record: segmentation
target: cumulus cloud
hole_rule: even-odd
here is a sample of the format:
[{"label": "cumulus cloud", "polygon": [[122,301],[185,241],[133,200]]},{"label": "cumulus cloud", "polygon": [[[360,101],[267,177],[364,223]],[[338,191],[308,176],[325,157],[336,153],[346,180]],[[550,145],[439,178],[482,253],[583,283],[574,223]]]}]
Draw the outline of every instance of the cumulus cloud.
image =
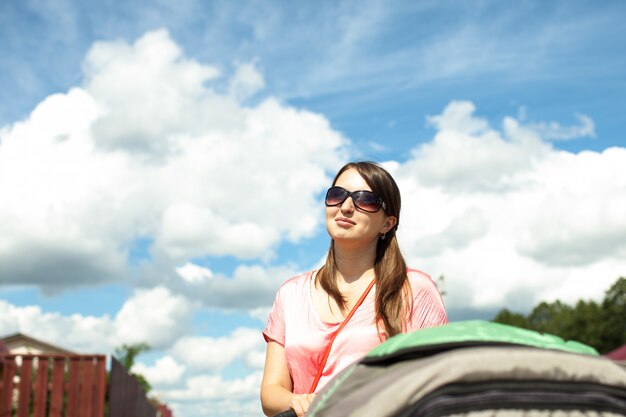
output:
[{"label": "cumulus cloud", "polygon": [[484,236],[487,230],[488,222],[484,217],[484,215],[479,209],[471,208],[452,218],[450,222],[444,229],[437,233],[423,238],[415,242],[414,250],[424,256],[437,254],[447,249],[458,249],[466,246],[473,241]]},{"label": "cumulus cloud", "polygon": [[[154,388],[153,394],[165,401],[177,412],[183,415],[198,413],[202,410],[211,410],[208,415],[228,415],[257,416],[261,412],[258,398],[265,357],[265,344],[258,329],[240,327],[223,337],[183,336],[168,350],[166,355],[160,358],[151,366],[139,363],[132,369],[145,376]],[[243,365],[249,372],[240,372],[238,376],[225,377],[225,371],[228,367]]]},{"label": "cumulus cloud", "polygon": [[[219,338],[186,336],[178,340],[171,350],[174,355],[187,366],[196,370],[217,372],[227,367],[234,361],[250,354],[251,351],[258,350],[263,350],[264,346],[263,340],[258,329],[244,328],[237,328],[228,336]],[[255,358],[251,357],[250,364],[256,365]]]},{"label": "cumulus cloud", "polygon": [[198,283],[203,282],[210,278],[214,275],[211,270],[189,262],[184,265],[180,267],[176,268],[176,271],[181,278],[186,281],[190,283]]},{"label": "cumulus cloud", "polygon": [[203,416],[226,417],[236,416],[241,417],[262,417],[263,415],[258,397],[258,391],[257,395],[251,396],[249,400],[243,400],[240,398],[222,398],[210,400],[207,399],[196,401],[183,400],[179,401],[169,401],[168,404],[172,406],[173,411],[175,416]]},{"label": "cumulus cloud", "polygon": [[[0,282],[34,284],[52,291],[63,287],[119,280],[133,273],[128,267],[131,243],[147,236],[153,243],[148,252],[170,271],[196,257],[221,256],[270,259],[274,250],[284,239],[294,242],[314,234],[322,222],[317,197],[346,156],[348,143],[321,115],[288,106],[269,96],[250,107],[242,102],[263,88],[263,77],[253,64],[241,63],[231,77],[222,74],[214,67],[187,58],[165,30],[148,33],[132,44],[120,41],[95,43],[84,60],[84,83],[64,94],[50,96],[37,106],[28,119],[0,129],[0,254]],[[229,87],[220,91],[224,78]]]},{"label": "cumulus cloud", "polygon": [[144,342],[157,349],[168,346],[188,331],[187,326],[190,320],[192,307],[188,301],[181,296],[171,294],[169,290],[163,287],[157,287],[149,290],[138,289],[134,296],[125,303],[115,317],[116,325],[117,339],[126,341],[133,344]]},{"label": "cumulus cloud", "polygon": [[471,102],[467,101],[453,101],[446,106],[441,115],[427,116],[427,122],[439,131],[446,131],[462,133],[469,135],[479,135],[490,131],[488,121],[472,116],[476,109],[475,105]]},{"label": "cumulus cloud", "polygon": [[621,173],[626,156],[626,148],[610,148],[602,152],[583,152],[575,156],[565,152],[557,153],[549,164],[545,164],[533,173],[536,183],[543,185],[541,193],[537,193],[538,205],[534,207],[533,216],[530,220],[526,232],[522,234],[518,246],[520,252],[546,264],[558,266],[580,266],[605,259],[622,258],[626,250],[626,220],[623,215],[626,204],[626,177]]},{"label": "cumulus cloud", "polygon": [[524,311],[540,300],[561,298],[566,301],[592,297],[598,299],[614,280],[626,271],[626,216],[626,175],[621,167],[626,166],[626,148],[610,148],[600,152],[589,151],[574,153],[554,149],[535,128],[511,117],[504,118],[501,131],[491,127],[487,121],[474,115],[475,107],[471,102],[451,102],[442,113],[428,118],[437,131],[433,140],[417,147],[407,163],[390,163],[385,165],[395,174],[403,195],[403,210],[399,233],[401,244],[412,264],[436,276],[446,275],[448,307],[459,311],[467,308],[496,309],[511,305]]},{"label": "cumulus cloud", "polygon": [[199,375],[188,378],[184,386],[176,389],[156,391],[159,397],[165,398],[172,407],[176,415],[194,416],[199,415],[208,415],[222,417],[234,416],[251,417],[257,417],[263,415],[261,409],[259,398],[259,394],[261,383],[262,373],[258,371],[241,378],[225,378],[215,375]]},{"label": "cumulus cloud", "polygon": [[186,389],[168,392],[168,397],[174,400],[199,400],[227,398],[231,399],[257,397],[260,389],[261,376],[261,372],[255,372],[242,379],[226,380],[218,376],[213,376],[205,375],[192,377],[187,380]]},{"label": "cumulus cloud", "polygon": [[226,116],[229,110],[236,110],[236,103],[225,100],[229,108],[219,112],[216,106],[220,100],[212,99],[212,94],[203,87],[204,83],[217,77],[219,73],[215,68],[185,59],[179,46],[172,42],[167,31],[161,30],[145,34],[132,45],[122,42],[98,42],[93,45],[84,62],[85,89],[97,100],[103,116],[94,121],[93,130],[96,145],[106,149],[128,151],[156,157],[176,151],[178,135],[198,134],[216,123],[220,127],[227,127],[235,124],[232,118],[226,118],[219,122],[217,116]]},{"label": "cumulus cloud", "polygon": [[259,265],[239,265],[230,277],[222,274],[218,274],[201,282],[197,282],[181,285],[180,281],[175,284],[177,289],[188,298],[211,308],[232,309],[248,309],[252,311],[251,315],[261,318],[267,308],[273,301],[277,289],[284,281],[300,272],[291,265],[285,265],[273,267],[266,267]]},{"label": "cumulus cloud", "polygon": [[168,264],[162,265],[157,261],[142,268],[142,277],[138,286],[149,287],[156,285],[162,285],[183,296],[189,301],[210,309],[217,309],[229,311],[237,310],[263,322],[267,320],[270,307],[280,285],[288,279],[302,272],[302,268],[291,262],[285,264],[269,265],[264,263],[240,264],[229,274],[214,271],[206,266],[188,262],[170,271]]},{"label": "cumulus cloud", "polygon": [[108,339],[114,327],[112,320],[108,316],[100,317],[75,315],[65,316],[58,313],[43,312],[39,306],[28,306],[22,307],[0,300],[0,334],[5,335],[19,332],[34,336],[39,339],[63,346],[71,350],[88,353],[99,353],[105,347],[112,349],[115,344],[114,340]]},{"label": "cumulus cloud", "polygon": [[575,116],[580,125],[562,126],[556,122],[546,122],[530,124],[528,127],[537,132],[543,138],[549,140],[568,140],[587,137],[595,138],[595,125],[592,119],[588,116],[581,114],[576,114]]},{"label": "cumulus cloud", "polygon": [[228,87],[230,95],[234,97],[237,101],[242,102],[251,97],[258,92],[266,85],[262,74],[257,69],[254,63],[246,63],[238,65],[235,73],[231,79]]},{"label": "cumulus cloud", "polygon": [[254,318],[257,319],[263,323],[266,323],[269,316],[270,310],[271,312],[271,306],[268,305],[264,307],[259,307],[251,310],[249,311],[249,315]]},{"label": "cumulus cloud", "polygon": [[87,140],[89,124],[98,114],[92,98],[82,90],[74,89],[66,95],[54,95],[43,101],[33,112],[29,120],[15,124],[11,129],[3,129],[0,133],[2,140],[0,147],[0,194],[4,195],[0,202],[0,282],[36,283],[48,287],[112,280],[124,271],[125,257],[114,246],[127,235],[127,220],[133,216],[131,207],[126,218],[116,222],[106,222],[113,217],[117,205],[126,201],[128,188],[121,186],[116,190],[109,188],[108,183],[116,183],[125,172],[124,161],[114,156],[97,159],[90,158],[91,146]]},{"label": "cumulus cloud", "polygon": [[250,351],[245,357],[245,363],[249,368],[263,370],[265,363],[265,349],[260,349],[258,350]]},{"label": "cumulus cloud", "polygon": [[498,192],[518,185],[515,177],[520,173],[532,168],[535,163],[550,152],[551,147],[543,142],[537,135],[520,135],[512,128],[505,130],[506,138],[499,132],[491,128],[486,120],[474,116],[475,107],[471,102],[453,101],[446,107],[441,115],[432,116],[428,118],[430,124],[436,128],[437,132],[434,139],[414,149],[411,158],[401,170],[413,173],[424,186],[435,187],[443,185],[457,192],[466,193],[488,191]]},{"label": "cumulus cloud", "polygon": [[186,368],[185,366],[178,363],[175,359],[168,355],[166,355],[156,360],[155,364],[152,366],[147,366],[142,363],[138,363],[133,366],[132,371],[133,372],[144,376],[154,389],[160,389],[161,387],[174,385],[180,382]]},{"label": "cumulus cloud", "polygon": [[105,316],[86,316],[75,314],[68,316],[57,313],[45,312],[38,306],[18,307],[0,299],[0,334],[9,334],[19,332],[83,353],[107,353],[124,344],[131,344],[144,342],[157,349],[173,345],[176,340],[189,329],[189,322],[191,318],[191,305],[181,297],[173,295],[162,286],[149,290],[138,290],[124,303],[115,317]]}]

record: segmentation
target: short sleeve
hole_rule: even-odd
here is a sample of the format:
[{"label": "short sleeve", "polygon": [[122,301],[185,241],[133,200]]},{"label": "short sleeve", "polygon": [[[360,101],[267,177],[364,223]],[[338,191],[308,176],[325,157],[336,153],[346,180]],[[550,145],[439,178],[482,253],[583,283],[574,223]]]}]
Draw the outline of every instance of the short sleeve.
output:
[{"label": "short sleeve", "polygon": [[281,286],[276,295],[275,300],[269,315],[266,327],[262,333],[264,338],[267,342],[271,339],[284,346],[285,342],[285,317],[284,313],[285,306],[282,298],[283,288]]},{"label": "short sleeve", "polygon": [[443,300],[435,284],[428,275],[420,271],[412,270],[409,273],[413,298],[413,303],[409,321],[406,326],[409,332],[425,328],[439,326],[448,323],[448,320]]}]

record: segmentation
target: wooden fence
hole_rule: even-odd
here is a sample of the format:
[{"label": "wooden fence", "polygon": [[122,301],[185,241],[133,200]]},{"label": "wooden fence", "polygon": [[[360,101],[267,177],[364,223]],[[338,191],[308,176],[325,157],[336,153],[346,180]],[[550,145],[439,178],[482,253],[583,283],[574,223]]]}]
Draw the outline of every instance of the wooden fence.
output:
[{"label": "wooden fence", "polygon": [[128,374],[126,370],[115,358],[111,358],[111,372],[109,394],[109,417],[157,417],[157,411],[148,401],[145,393],[134,377]]},{"label": "wooden fence", "polygon": [[[106,357],[102,355],[22,355],[0,354],[0,417],[104,417],[107,386],[106,377]],[[165,405],[160,405],[157,410],[148,400],[145,393],[136,380],[115,358],[111,358],[111,371],[108,389],[108,417],[172,417],[172,411]]]},{"label": "wooden fence", "polygon": [[103,417],[106,386],[106,357],[101,355],[22,355],[0,354],[0,417]]},{"label": "wooden fence", "polygon": [[158,408],[157,417],[173,417],[173,414],[171,410],[167,405],[163,404],[161,404]]}]

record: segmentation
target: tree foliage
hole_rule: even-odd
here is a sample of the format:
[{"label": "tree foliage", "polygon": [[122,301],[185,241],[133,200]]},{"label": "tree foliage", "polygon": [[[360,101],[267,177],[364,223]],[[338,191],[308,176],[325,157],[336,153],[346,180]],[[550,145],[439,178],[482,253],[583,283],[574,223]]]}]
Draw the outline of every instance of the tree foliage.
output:
[{"label": "tree foliage", "polygon": [[626,343],[626,278],[620,277],[606,292],[602,303],[580,300],[573,306],[563,303],[558,300],[551,303],[542,302],[535,306],[527,316],[505,309],[501,310],[492,321],[556,335],[566,340],[576,340],[594,347],[601,353],[606,353]]}]

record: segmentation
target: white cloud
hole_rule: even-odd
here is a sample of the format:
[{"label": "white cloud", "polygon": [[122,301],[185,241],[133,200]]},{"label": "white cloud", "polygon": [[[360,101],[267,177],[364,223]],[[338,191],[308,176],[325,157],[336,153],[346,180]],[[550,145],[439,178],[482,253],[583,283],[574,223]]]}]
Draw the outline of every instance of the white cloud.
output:
[{"label": "white cloud", "polygon": [[166,355],[156,360],[154,366],[148,366],[142,363],[137,363],[133,366],[132,371],[145,377],[151,385],[153,389],[158,390],[162,387],[170,386],[180,382],[186,367],[178,363],[170,356]]},{"label": "white cloud", "polygon": [[22,307],[13,305],[0,299],[0,335],[6,335],[19,332],[78,352],[89,353],[100,353],[111,350],[116,342],[109,338],[114,327],[112,320],[107,316],[100,317],[75,315],[65,316],[58,313],[43,312],[39,306],[26,306]]},{"label": "white cloud", "polygon": [[266,323],[269,316],[269,314],[271,310],[271,306],[267,305],[269,306],[255,308],[249,311],[250,316],[259,320],[263,323]]},{"label": "white cloud", "polygon": [[265,86],[265,82],[262,74],[257,69],[254,63],[247,63],[238,65],[235,73],[231,79],[229,85],[229,94],[234,97],[237,101],[242,102],[253,96]]},{"label": "white cloud", "polygon": [[[246,357],[252,351],[264,348],[264,342],[259,329],[243,328],[236,328],[231,334],[226,337],[217,337],[219,338],[186,336],[177,341],[171,350],[173,355],[190,368],[199,371],[208,371],[217,372],[227,367],[235,360]],[[255,364],[254,357],[251,363]]]},{"label": "white cloud", "polygon": [[116,316],[116,331],[118,340],[123,340],[127,343],[137,343],[146,342],[153,348],[157,349],[169,346],[175,340],[187,333],[192,309],[190,302],[181,296],[174,295],[167,289],[163,287],[158,287],[148,290],[137,290],[133,298],[126,301]]},{"label": "white cloud", "polygon": [[491,190],[497,192],[519,185],[516,179],[518,174],[532,168],[536,161],[545,157],[550,151],[550,146],[543,143],[539,137],[527,134],[522,136],[511,126],[507,126],[505,138],[498,132],[490,128],[488,121],[473,116],[475,108],[471,102],[453,101],[445,109],[441,115],[428,117],[429,122],[439,130],[432,141],[413,149],[413,157],[402,169],[414,174],[420,183],[434,188],[443,184],[447,187],[461,193]]},{"label": "white cloud", "polygon": [[171,405],[175,416],[188,416],[192,417],[199,416],[224,417],[230,417],[234,416],[243,417],[263,417],[264,415],[261,409],[260,402],[257,396],[248,400],[243,400],[239,398],[223,398],[212,400],[204,399],[196,401],[191,401],[183,400],[176,402],[168,401],[168,404]]},{"label": "white cloud", "polygon": [[249,352],[245,357],[245,362],[248,367],[255,369],[263,370],[265,363],[265,350],[255,350]]},{"label": "white cloud", "polygon": [[556,122],[546,122],[531,124],[528,127],[538,133],[543,138],[549,140],[568,140],[587,137],[595,137],[595,125],[592,119],[588,116],[581,114],[576,114],[575,116],[579,123],[579,125],[567,126],[562,126]]},{"label": "white cloud", "polygon": [[197,257],[224,256],[271,259],[274,250],[284,239],[295,242],[315,234],[322,222],[317,197],[346,156],[348,142],[320,115],[290,107],[270,97],[250,107],[240,102],[263,86],[262,76],[253,64],[241,64],[229,81],[232,94],[219,92],[219,70],[187,58],[165,30],[148,33],[132,44],[121,42],[101,42],[94,44],[84,61],[84,85],[49,97],[36,108],[28,119],[0,129],[0,262],[0,282],[40,285],[50,292],[66,287],[121,279],[133,273],[128,267],[129,249],[137,239],[151,238],[150,254],[169,272]]},{"label": "white cloud", "polygon": [[[138,364],[132,369],[145,376],[153,386],[153,394],[171,406],[178,415],[196,415],[201,412],[210,415],[227,415],[257,416],[261,415],[259,397],[262,373],[265,357],[265,345],[259,329],[241,327],[233,330],[230,334],[223,337],[182,336],[164,357],[157,359],[154,365]],[[238,376],[225,377],[224,370],[239,363],[251,371],[238,372]]]},{"label": "white cloud", "polygon": [[167,393],[167,397],[173,400],[202,400],[227,398],[232,400],[238,398],[243,399],[253,397],[258,397],[260,390],[260,385],[262,373],[256,372],[241,379],[229,380],[225,380],[218,376],[205,375],[190,377],[187,381],[185,390],[174,390]]},{"label": "white cloud", "polygon": [[424,237],[415,243],[414,250],[424,256],[437,254],[447,249],[457,249],[465,247],[475,240],[482,238],[487,233],[488,222],[481,211],[475,208],[469,208],[468,210],[452,218],[449,224],[442,230],[432,235]]},{"label": "white cloud", "polygon": [[[207,337],[184,337],[170,350],[179,363],[184,362],[187,370],[182,382],[174,386],[162,386],[156,387],[155,393],[173,407],[175,411],[185,415],[196,415],[203,412],[209,415],[227,416],[231,415],[252,416],[261,416],[259,396],[264,360],[265,344],[258,329],[238,328],[226,337],[215,338]],[[225,378],[220,372],[236,361],[240,361],[253,371],[240,377]]]},{"label": "white cloud", "polygon": [[502,131],[495,130],[484,120],[473,115],[474,105],[466,102],[452,102],[441,115],[429,118],[438,130],[433,141],[415,148],[412,159],[402,164],[388,164],[389,169],[396,175],[403,197],[403,209],[399,232],[402,246],[411,264],[432,274],[446,276],[448,306],[453,309],[475,308],[496,309],[512,305],[525,310],[540,300],[560,298],[568,302],[590,298],[600,299],[605,291],[626,269],[626,175],[622,167],[626,165],[626,148],[610,148],[601,152],[584,151],[576,154],[554,149],[533,129],[509,117],[504,119]]},{"label": "white cloud", "polygon": [[43,312],[39,306],[18,307],[0,299],[0,335],[21,332],[39,339],[83,353],[109,353],[121,345],[145,342],[155,349],[171,346],[183,334],[189,330],[191,307],[189,303],[181,297],[173,295],[162,286],[149,290],[137,290],[123,305],[113,319],[109,315],[99,316],[85,316],[78,314],[66,315],[50,312]]},{"label": "white cloud", "polygon": [[157,393],[160,398],[164,398],[174,411],[175,415],[193,416],[200,415],[208,415],[222,417],[234,416],[249,417],[258,417],[263,416],[259,396],[262,373],[257,371],[241,378],[232,378],[226,379],[220,376],[212,375],[199,375],[188,378],[184,386],[176,389],[162,390]]},{"label": "white cloud", "polygon": [[489,124],[486,120],[477,118],[473,114],[476,109],[474,103],[467,101],[453,101],[446,106],[441,115],[427,116],[427,122],[439,131],[447,131],[470,135],[478,135],[490,132]]},{"label": "white cloud", "polygon": [[182,279],[190,283],[200,283],[205,281],[214,275],[210,269],[199,266],[189,262],[175,270]]},{"label": "white cloud", "polygon": [[[98,102],[105,115],[94,122],[95,143],[102,148],[135,152],[157,157],[176,151],[178,135],[197,134],[209,128],[229,127],[237,124],[230,118],[218,119],[217,115],[226,116],[228,110],[236,110],[236,103],[218,99],[203,87],[204,83],[217,77],[219,73],[215,68],[185,59],[178,45],[171,41],[168,33],[162,29],[145,35],[132,46],[122,42],[98,42],[93,45],[84,62],[85,88]],[[221,100],[226,108],[219,112],[217,105]]]},{"label": "white cloud", "polygon": [[5,282],[38,283],[46,287],[80,284],[88,278],[92,282],[114,279],[124,271],[125,258],[114,246],[128,235],[126,227],[134,215],[130,206],[126,217],[113,223],[106,221],[113,217],[117,207],[128,198],[128,187],[121,185],[115,190],[107,185],[116,183],[125,172],[124,160],[112,155],[97,159],[91,157],[92,147],[87,139],[89,123],[98,116],[93,99],[80,89],[73,89],[66,95],[54,95],[43,101],[33,112],[29,120],[16,124],[10,129],[3,129],[0,133],[2,140],[0,148],[0,194],[4,196],[0,201],[0,280]]},{"label": "white cloud", "polygon": [[233,309],[248,309],[260,319],[266,308],[272,304],[277,290],[283,282],[301,272],[292,265],[267,266],[257,265],[239,265],[230,277],[222,274],[215,274],[212,278],[200,282],[186,283],[176,280],[172,284],[189,299],[202,304],[208,308]]}]

